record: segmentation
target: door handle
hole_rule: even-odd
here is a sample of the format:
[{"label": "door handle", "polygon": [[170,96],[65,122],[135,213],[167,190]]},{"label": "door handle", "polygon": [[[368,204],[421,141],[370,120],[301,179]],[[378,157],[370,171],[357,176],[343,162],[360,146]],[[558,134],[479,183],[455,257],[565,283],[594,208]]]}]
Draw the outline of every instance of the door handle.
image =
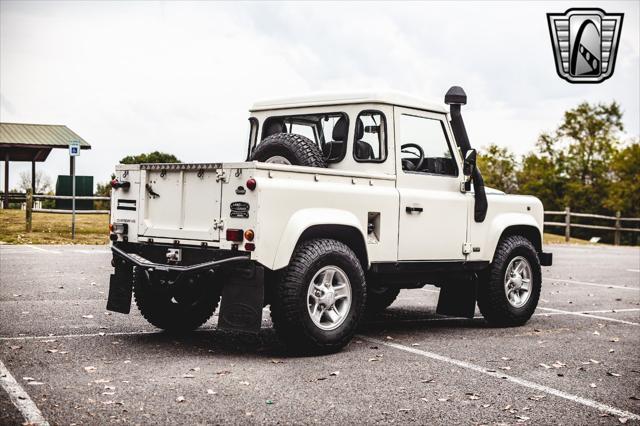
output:
[{"label": "door handle", "polygon": [[423,212],[423,208],[421,207],[417,207],[407,206],[406,209],[406,213],[410,214],[414,212],[414,211],[419,213]]}]

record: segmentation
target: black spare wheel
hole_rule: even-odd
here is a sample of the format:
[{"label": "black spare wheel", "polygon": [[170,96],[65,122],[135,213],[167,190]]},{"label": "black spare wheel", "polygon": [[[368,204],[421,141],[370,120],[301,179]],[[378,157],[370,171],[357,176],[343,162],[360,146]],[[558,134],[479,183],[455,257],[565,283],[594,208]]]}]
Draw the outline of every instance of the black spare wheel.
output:
[{"label": "black spare wheel", "polygon": [[326,168],[327,166],[319,147],[312,141],[308,138],[301,135],[290,133],[278,133],[268,137],[261,141],[253,152],[250,157],[250,161],[256,161],[270,163]]},{"label": "black spare wheel", "polygon": [[162,283],[139,267],[135,267],[133,275],[133,286],[136,303],[142,315],[148,322],[157,327],[173,333],[183,333],[196,329],[205,323],[212,316],[218,305],[221,295],[221,289],[213,280],[211,274],[204,274],[190,278],[171,286]]}]

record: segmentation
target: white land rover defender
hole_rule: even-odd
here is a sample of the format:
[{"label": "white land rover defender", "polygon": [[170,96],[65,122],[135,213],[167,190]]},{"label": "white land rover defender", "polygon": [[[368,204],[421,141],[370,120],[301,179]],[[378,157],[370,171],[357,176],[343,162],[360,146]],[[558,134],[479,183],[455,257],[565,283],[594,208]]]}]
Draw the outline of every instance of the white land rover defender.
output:
[{"label": "white land rover defender", "polygon": [[257,103],[251,109],[247,162],[231,163],[163,164],[118,165],[112,182],[111,233],[114,272],[111,277],[107,309],[129,314],[132,293],[143,316],[154,326],[174,332],[190,331],[208,321],[221,301],[218,328],[254,332],[260,330],[263,307],[269,304],[274,327],[283,342],[296,351],[324,353],[338,350],[350,341],[363,317],[388,308],[402,288],[417,288],[429,284],[440,287],[438,314],[473,317],[476,303],[487,322],[504,327],[525,324],[536,308],[541,289],[541,265],[551,265],[552,255],[542,251],[543,207],[537,197],[509,195],[485,187],[459,111],[467,97],[461,87],[451,87],[444,99],[450,110],[409,97],[377,93],[288,99]]}]

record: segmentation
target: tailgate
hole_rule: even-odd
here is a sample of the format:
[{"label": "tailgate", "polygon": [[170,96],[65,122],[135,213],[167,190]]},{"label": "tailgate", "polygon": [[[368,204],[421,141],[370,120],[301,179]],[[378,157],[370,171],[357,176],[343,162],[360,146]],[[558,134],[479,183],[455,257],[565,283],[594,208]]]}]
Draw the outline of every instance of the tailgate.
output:
[{"label": "tailgate", "polygon": [[221,206],[222,182],[217,174],[222,172],[221,165],[211,164],[150,164],[142,166],[140,194],[141,206],[138,235],[148,237],[210,241],[220,241],[220,232],[216,224],[221,214]]}]

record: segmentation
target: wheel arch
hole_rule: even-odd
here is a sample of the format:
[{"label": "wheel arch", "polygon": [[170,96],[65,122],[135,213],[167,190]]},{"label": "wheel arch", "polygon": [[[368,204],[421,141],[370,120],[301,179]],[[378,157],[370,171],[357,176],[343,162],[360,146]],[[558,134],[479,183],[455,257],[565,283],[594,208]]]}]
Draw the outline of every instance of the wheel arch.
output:
[{"label": "wheel arch", "polygon": [[514,213],[509,213],[498,216],[492,223],[489,235],[490,239],[489,243],[490,253],[489,260],[493,259],[498,245],[504,238],[515,235],[520,235],[528,239],[533,245],[537,253],[542,253],[542,232],[540,227],[534,218],[530,215]]},{"label": "wheel arch", "polygon": [[360,261],[365,271],[369,269],[369,260],[364,233],[360,222],[352,212],[336,209],[314,209],[302,209],[292,215],[281,237],[271,269],[276,270],[284,267],[289,263],[295,249],[303,241],[316,238],[330,238],[344,243],[352,249]]}]

